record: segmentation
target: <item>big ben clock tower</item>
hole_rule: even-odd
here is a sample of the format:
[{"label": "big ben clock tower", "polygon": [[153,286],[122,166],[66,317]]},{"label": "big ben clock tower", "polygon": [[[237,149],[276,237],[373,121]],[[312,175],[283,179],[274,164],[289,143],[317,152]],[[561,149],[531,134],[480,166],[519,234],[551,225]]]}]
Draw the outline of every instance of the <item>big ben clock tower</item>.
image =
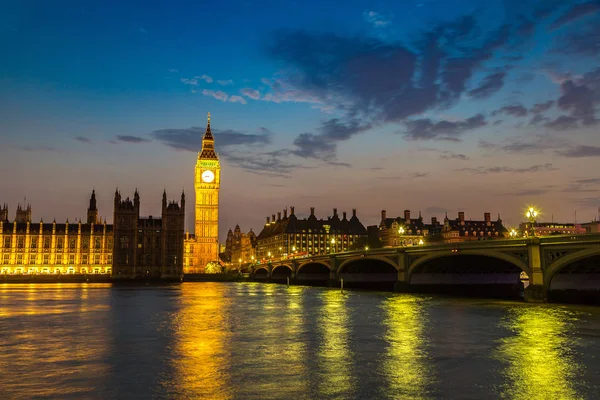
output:
[{"label": "big ben clock tower", "polygon": [[214,149],[214,139],[211,131],[210,122],[210,113],[208,113],[208,121],[206,130],[202,142],[202,150],[198,154],[195,170],[195,192],[196,196],[195,217],[195,236],[196,244],[195,254],[196,258],[195,262],[196,268],[203,272],[210,272],[206,270],[209,263],[218,263],[219,259],[218,226],[218,213],[220,178],[220,165],[218,157]]}]

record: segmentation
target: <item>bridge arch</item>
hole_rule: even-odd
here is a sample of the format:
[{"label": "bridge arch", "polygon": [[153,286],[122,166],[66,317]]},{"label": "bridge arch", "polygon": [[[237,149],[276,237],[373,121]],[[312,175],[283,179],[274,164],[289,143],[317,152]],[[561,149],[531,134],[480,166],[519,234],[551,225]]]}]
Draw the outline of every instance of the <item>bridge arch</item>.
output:
[{"label": "bridge arch", "polygon": [[370,256],[362,255],[358,257],[349,258],[345,260],[341,263],[337,269],[338,276],[342,272],[344,267],[353,262],[362,261],[374,260],[383,262],[393,267],[398,272],[398,267],[396,263],[389,259],[385,257],[379,256]]},{"label": "bridge arch", "polygon": [[261,266],[253,270],[252,277],[254,278],[263,279],[267,279],[269,276],[269,268],[268,270],[267,266]]},{"label": "bridge arch", "polygon": [[331,270],[331,269],[330,265],[326,262],[322,261],[306,261],[308,262],[304,262],[298,266],[297,271],[299,271],[306,266],[313,264],[316,264],[321,265],[325,267],[329,270]]},{"label": "bridge arch", "polygon": [[544,284],[549,290],[551,287],[552,279],[566,267],[576,263],[582,261],[596,257],[600,258],[600,247],[597,246],[592,247],[580,250],[560,258],[548,266],[544,274]]},{"label": "bridge arch", "polygon": [[270,275],[271,279],[276,280],[281,279],[285,280],[288,277],[292,278],[293,274],[293,268],[289,265],[283,264],[282,264],[274,266],[271,270],[271,274]]},{"label": "bridge arch", "polygon": [[518,258],[501,252],[474,250],[460,250],[459,253],[454,253],[442,252],[417,259],[414,263],[409,266],[407,276],[407,280],[409,283],[416,270],[421,267],[434,260],[445,258],[455,258],[466,256],[475,257],[490,258],[500,260],[512,265],[530,275],[531,271],[528,265]]},{"label": "bridge arch", "polygon": [[303,281],[325,281],[329,280],[331,270],[329,265],[323,262],[313,262],[304,263],[298,266],[296,273],[296,279]]}]

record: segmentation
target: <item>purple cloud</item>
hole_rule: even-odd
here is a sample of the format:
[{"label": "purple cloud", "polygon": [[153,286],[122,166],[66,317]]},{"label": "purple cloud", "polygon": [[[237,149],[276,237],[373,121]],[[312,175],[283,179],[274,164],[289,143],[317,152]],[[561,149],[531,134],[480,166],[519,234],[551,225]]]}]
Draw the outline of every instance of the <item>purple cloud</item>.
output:
[{"label": "purple cloud", "polygon": [[251,99],[255,100],[259,100],[260,98],[260,92],[257,90],[250,88],[244,88],[240,90],[240,92],[241,94]]}]

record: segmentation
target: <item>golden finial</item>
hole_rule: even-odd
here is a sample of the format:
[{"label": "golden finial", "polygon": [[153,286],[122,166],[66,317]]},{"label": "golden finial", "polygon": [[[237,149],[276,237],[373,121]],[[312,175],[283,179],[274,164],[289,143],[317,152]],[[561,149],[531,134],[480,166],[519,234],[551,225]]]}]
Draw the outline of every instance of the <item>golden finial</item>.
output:
[{"label": "golden finial", "polygon": [[211,115],[210,117],[210,112],[208,112],[208,119],[207,117],[208,121],[208,124],[210,124],[210,119]]}]

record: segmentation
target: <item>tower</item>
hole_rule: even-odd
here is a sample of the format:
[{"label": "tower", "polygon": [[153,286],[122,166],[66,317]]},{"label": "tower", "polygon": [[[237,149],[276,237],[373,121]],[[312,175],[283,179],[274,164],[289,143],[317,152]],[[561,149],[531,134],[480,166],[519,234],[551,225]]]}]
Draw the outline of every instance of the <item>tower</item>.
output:
[{"label": "tower", "polygon": [[93,190],[90,200],[89,207],[87,211],[87,223],[90,224],[97,224],[101,222],[98,219],[98,211],[97,207],[96,202],[95,190]]},{"label": "tower", "polygon": [[218,262],[219,258],[218,227],[218,210],[220,179],[220,163],[217,155],[214,149],[214,139],[211,131],[210,122],[210,113],[208,113],[208,118],[207,127],[202,142],[202,150],[198,154],[195,170],[195,192],[196,196],[195,215],[195,225],[196,255],[195,266],[199,271],[204,272],[207,264],[211,262]]}]

